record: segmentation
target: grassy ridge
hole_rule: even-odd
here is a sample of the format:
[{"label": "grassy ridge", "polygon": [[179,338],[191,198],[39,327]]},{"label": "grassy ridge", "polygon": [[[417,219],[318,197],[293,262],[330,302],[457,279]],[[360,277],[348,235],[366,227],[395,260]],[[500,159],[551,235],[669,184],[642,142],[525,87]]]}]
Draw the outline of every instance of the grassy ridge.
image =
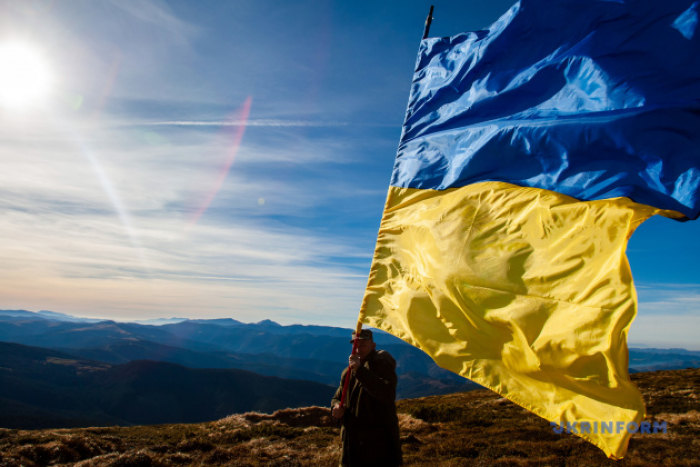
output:
[{"label": "grassy ridge", "polygon": [[[627,456],[623,461],[609,461],[600,450],[573,435],[554,435],[549,423],[489,391],[479,391],[398,401],[405,464],[412,466],[507,466],[529,467],[540,466],[700,466],[700,369],[639,373],[632,377],[643,393],[648,413],[646,420],[667,421],[668,434],[634,435]],[[279,410],[271,415],[252,413],[231,416],[211,423],[51,430],[0,430],[0,467],[59,465],[124,467],[224,465],[233,466],[336,466],[339,453],[339,432],[325,407]]]}]

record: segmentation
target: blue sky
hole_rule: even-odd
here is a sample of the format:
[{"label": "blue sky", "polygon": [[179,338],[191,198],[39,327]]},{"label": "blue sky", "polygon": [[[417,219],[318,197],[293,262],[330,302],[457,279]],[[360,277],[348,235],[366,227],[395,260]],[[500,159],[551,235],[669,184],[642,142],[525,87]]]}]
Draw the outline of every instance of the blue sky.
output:
[{"label": "blue sky", "polygon": [[[0,42],[19,41],[29,43],[45,57],[52,81],[48,98],[28,109],[0,108],[0,308],[44,309],[84,316],[127,320],[174,316],[194,318],[230,317],[249,322],[269,318],[284,324],[301,323],[352,327],[357,319],[401,128],[417,49],[430,3],[414,1],[357,2],[337,1],[192,1],[23,0],[4,2],[0,8]],[[640,310],[629,336],[633,345],[700,349],[700,275],[698,271],[700,222],[681,223],[661,218],[647,221],[632,238],[628,251],[640,299]],[[486,27],[512,4],[502,1],[434,2],[436,9],[431,36],[445,36]]]}]

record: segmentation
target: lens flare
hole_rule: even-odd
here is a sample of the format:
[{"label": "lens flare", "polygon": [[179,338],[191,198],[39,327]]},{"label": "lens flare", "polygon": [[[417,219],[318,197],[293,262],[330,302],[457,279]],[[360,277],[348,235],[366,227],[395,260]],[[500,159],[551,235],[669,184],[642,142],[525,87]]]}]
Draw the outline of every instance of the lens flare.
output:
[{"label": "lens flare", "polygon": [[195,225],[214,199],[222,186],[231,168],[241,144],[246,127],[252,102],[252,96],[249,96],[244,103],[239,112],[237,118],[232,119],[239,123],[235,128],[233,136],[226,161],[216,181],[212,187],[204,201],[193,215],[188,226],[188,229]]}]

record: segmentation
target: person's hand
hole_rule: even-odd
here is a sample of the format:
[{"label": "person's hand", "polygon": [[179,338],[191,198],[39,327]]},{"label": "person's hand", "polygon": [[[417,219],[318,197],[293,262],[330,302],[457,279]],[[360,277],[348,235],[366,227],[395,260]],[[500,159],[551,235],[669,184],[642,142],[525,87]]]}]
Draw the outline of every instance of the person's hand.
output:
[{"label": "person's hand", "polygon": [[346,408],[342,407],[338,404],[336,404],[332,409],[332,416],[337,419],[338,419],[342,418],[345,412]]},{"label": "person's hand", "polygon": [[349,367],[353,370],[355,370],[360,367],[361,361],[360,356],[358,355],[354,355],[354,354],[349,357]]}]

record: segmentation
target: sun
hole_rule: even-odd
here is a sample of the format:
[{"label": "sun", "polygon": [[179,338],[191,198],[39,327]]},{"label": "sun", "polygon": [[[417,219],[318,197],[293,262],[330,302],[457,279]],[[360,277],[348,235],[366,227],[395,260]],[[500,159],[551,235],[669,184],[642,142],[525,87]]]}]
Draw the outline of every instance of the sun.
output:
[{"label": "sun", "polygon": [[50,89],[51,79],[49,67],[44,57],[38,49],[29,44],[17,42],[0,43],[0,106],[10,109],[20,110],[39,104],[47,97]]}]

